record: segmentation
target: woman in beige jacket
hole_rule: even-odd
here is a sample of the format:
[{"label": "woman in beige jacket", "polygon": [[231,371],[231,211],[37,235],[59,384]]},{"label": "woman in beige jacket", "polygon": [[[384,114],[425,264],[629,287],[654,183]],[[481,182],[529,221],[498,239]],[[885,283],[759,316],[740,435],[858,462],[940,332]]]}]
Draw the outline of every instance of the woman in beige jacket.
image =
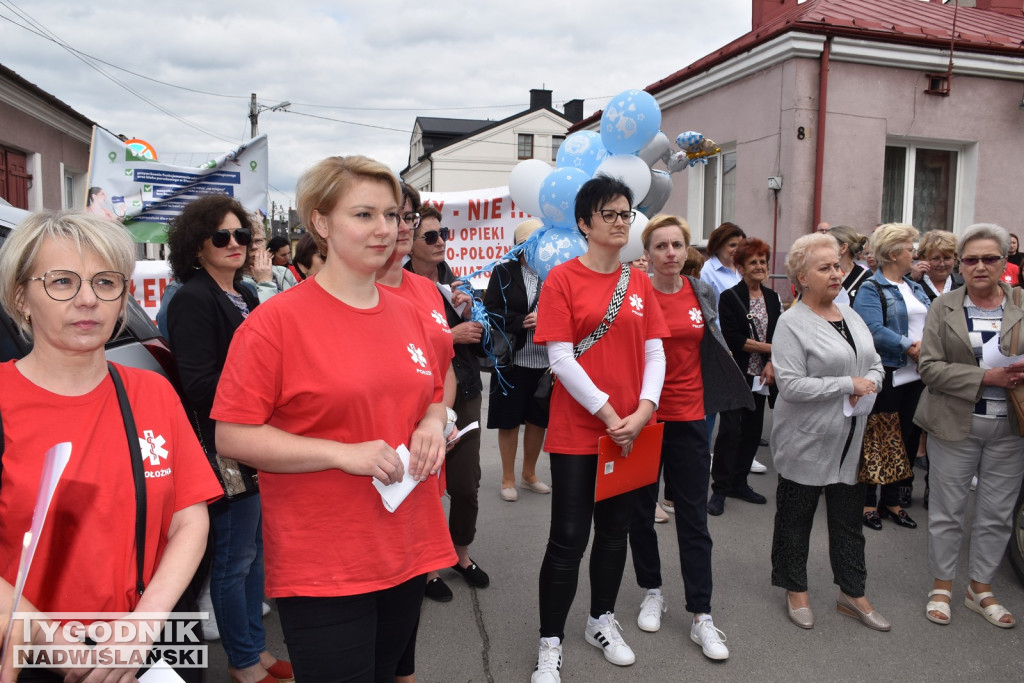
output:
[{"label": "woman in beige jacket", "polygon": [[929,434],[930,486],[929,532],[929,568],[935,580],[926,608],[926,618],[941,625],[950,623],[952,589],[965,522],[972,476],[978,477],[970,535],[969,582],[964,604],[997,627],[1010,628],[1015,624],[1012,614],[993,597],[990,583],[1000,563],[1012,528],[1012,512],[1024,475],[1024,442],[1007,393],[1024,380],[1024,362],[996,368],[984,360],[982,345],[996,339],[1003,355],[1024,354],[1024,340],[1018,340],[1016,349],[1010,349],[1013,332],[1022,322],[1021,291],[1000,282],[1008,251],[1009,235],[1003,228],[989,223],[970,226],[959,239],[957,251],[966,285],[934,300],[925,327],[920,356],[920,373],[926,387],[914,419]]}]

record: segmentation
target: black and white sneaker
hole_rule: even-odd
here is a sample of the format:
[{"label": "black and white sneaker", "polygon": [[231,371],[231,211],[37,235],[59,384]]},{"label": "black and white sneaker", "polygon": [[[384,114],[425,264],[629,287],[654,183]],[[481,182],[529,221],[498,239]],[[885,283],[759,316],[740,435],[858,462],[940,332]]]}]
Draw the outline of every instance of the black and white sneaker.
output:
[{"label": "black and white sneaker", "polygon": [[629,666],[635,662],[635,655],[631,648],[625,643],[621,635],[621,627],[615,618],[613,613],[609,612],[604,614],[596,620],[589,616],[585,634],[585,640],[592,645],[602,650],[607,661],[619,666]]},{"label": "black and white sneaker", "polygon": [[559,638],[555,637],[540,638],[538,658],[538,663],[531,677],[531,683],[560,683],[560,670],[562,663],[562,647]]}]

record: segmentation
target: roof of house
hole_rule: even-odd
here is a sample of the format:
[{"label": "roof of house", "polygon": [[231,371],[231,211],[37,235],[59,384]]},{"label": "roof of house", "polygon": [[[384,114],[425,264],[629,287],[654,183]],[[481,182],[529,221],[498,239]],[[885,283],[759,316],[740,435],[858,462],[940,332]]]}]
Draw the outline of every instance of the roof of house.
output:
[{"label": "roof of house", "polygon": [[[656,94],[783,34],[795,31],[866,40],[948,49],[953,38],[953,18],[956,11],[955,50],[1024,57],[1024,18],[984,9],[951,6],[918,0],[807,0],[772,20],[661,80],[646,87],[646,91]],[[599,119],[602,112],[598,112],[574,126],[573,130],[584,127]]]},{"label": "roof of house", "polygon": [[[488,130],[505,124],[513,120],[534,112],[542,110],[550,112],[569,122],[564,113],[549,107],[540,107],[526,110],[516,113],[498,121],[423,117],[417,117],[416,121],[423,132],[424,152],[419,158],[419,161],[429,156],[434,152]],[[456,131],[460,123],[465,125],[464,131],[460,135]],[[429,122],[430,128],[425,127],[424,122]],[[410,170],[411,164],[403,172]]]},{"label": "roof of house", "polygon": [[95,126],[95,122],[75,110],[69,105],[30,82],[12,70],[0,64],[0,76],[13,82],[18,86],[29,92],[54,108],[65,113],[84,124],[90,127]]}]

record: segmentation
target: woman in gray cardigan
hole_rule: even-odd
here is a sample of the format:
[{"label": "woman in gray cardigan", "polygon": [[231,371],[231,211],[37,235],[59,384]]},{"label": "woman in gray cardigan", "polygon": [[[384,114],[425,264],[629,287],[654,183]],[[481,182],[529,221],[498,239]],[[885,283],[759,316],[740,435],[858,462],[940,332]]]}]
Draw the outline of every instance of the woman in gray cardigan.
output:
[{"label": "woman in gray cardigan", "polygon": [[811,527],[822,489],[826,499],[831,564],[839,592],[836,609],[875,630],[889,631],[890,623],[873,609],[864,595],[866,573],[861,510],[865,488],[858,481],[858,465],[865,418],[844,416],[844,404],[855,404],[861,397],[877,392],[883,380],[882,366],[867,326],[851,308],[833,303],[841,288],[843,275],[835,239],[822,233],[800,237],[792,246],[786,260],[787,275],[801,293],[801,299],[779,318],[772,347],[772,359],[779,396],[775,404],[771,445],[775,467],[779,475],[772,553],[772,584],[786,589],[788,617],[800,628],[812,628],[814,621],[808,598],[806,568]]}]

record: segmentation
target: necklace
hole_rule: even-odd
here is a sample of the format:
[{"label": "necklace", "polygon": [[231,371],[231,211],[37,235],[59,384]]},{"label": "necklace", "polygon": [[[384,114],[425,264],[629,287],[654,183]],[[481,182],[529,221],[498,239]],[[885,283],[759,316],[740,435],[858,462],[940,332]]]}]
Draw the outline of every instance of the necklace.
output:
[{"label": "necklace", "polygon": [[827,321],[833,328],[848,341],[850,340],[849,331],[843,318],[838,321]]}]

